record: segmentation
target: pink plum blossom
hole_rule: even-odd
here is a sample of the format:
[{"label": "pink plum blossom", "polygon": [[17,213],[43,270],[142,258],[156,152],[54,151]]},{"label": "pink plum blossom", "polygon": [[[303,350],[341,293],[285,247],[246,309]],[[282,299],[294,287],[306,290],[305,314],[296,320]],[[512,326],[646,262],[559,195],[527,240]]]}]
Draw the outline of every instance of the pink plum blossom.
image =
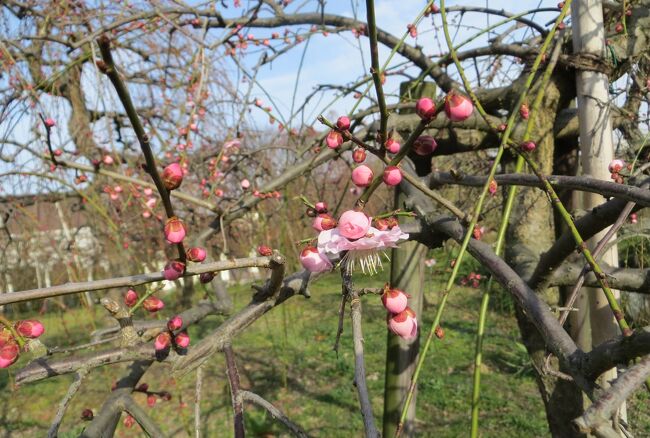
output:
[{"label": "pink plum blossom", "polygon": [[44,333],[44,328],[43,324],[39,321],[35,320],[24,320],[18,322],[16,326],[16,330],[23,336],[29,338],[37,338]]},{"label": "pink plum blossom", "polygon": [[624,161],[620,159],[613,159],[609,164],[608,169],[610,173],[619,173],[626,165],[625,161]]},{"label": "pink plum blossom", "polygon": [[388,166],[384,169],[383,178],[383,182],[390,186],[395,186],[400,183],[402,179],[402,175],[401,171],[398,167],[394,166]]},{"label": "pink plum blossom", "polygon": [[333,130],[327,134],[326,139],[326,143],[329,148],[334,149],[338,148],[343,142],[343,138],[340,132]]},{"label": "pink plum blossom", "polygon": [[420,118],[424,120],[428,120],[432,119],[435,115],[436,107],[435,109],[435,104],[432,99],[424,97],[418,100],[416,104],[416,112]]},{"label": "pink plum blossom", "polygon": [[342,214],[338,222],[338,229],[341,235],[342,236],[348,239],[358,239],[365,236],[371,224],[371,219],[365,213],[352,210],[348,210]]},{"label": "pink plum blossom", "polygon": [[177,260],[173,260],[168,262],[165,266],[163,271],[163,275],[165,279],[171,281],[176,280],[184,274],[185,270],[185,264]]},{"label": "pink plum blossom", "polygon": [[448,118],[453,122],[458,122],[463,121],[470,117],[473,111],[473,104],[470,99],[456,91],[452,91],[445,97],[445,112]]},{"label": "pink plum blossom", "polygon": [[391,138],[389,138],[386,142],[385,146],[388,152],[392,154],[396,154],[400,151],[401,147],[401,144],[397,141]]},{"label": "pink plum blossom", "polygon": [[372,181],[374,176],[372,171],[367,165],[361,165],[357,167],[352,171],[352,180],[355,185],[359,187],[366,187],[370,185]]},{"label": "pink plum blossom", "polygon": [[323,254],[316,248],[312,246],[308,246],[301,251],[300,257],[300,261],[304,268],[313,273],[317,273],[332,270],[332,265],[328,258]]},{"label": "pink plum blossom", "polygon": [[397,314],[390,316],[388,320],[388,326],[391,331],[404,339],[414,339],[417,335],[417,319],[414,311],[407,306],[405,310]]},{"label": "pink plum blossom", "polygon": [[164,228],[164,232],[166,241],[171,244],[176,244],[182,242],[186,235],[186,230],[184,222],[176,217],[174,216],[167,220]]},{"label": "pink plum blossom", "polygon": [[381,297],[382,302],[384,306],[389,312],[393,314],[397,314],[403,312],[407,307],[408,295],[401,290],[397,289],[390,289],[387,283],[384,289],[384,292]]}]

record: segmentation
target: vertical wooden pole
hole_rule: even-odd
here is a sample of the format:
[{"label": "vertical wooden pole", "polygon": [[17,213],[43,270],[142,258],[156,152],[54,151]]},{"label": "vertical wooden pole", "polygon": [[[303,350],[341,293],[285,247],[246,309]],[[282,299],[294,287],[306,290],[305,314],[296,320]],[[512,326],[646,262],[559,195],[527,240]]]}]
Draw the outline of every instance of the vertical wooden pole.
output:
[{"label": "vertical wooden pole", "polygon": [[[609,80],[604,72],[577,69],[576,74],[577,100],[579,115],[581,165],[583,174],[600,179],[609,180],[608,164],[613,158],[613,143],[610,110]],[[573,43],[574,53],[592,54],[606,59],[608,55],[605,40],[602,4],[601,0],[576,0],[572,5]],[[617,325],[603,293],[598,289],[589,289],[585,291],[586,298],[578,305],[587,304],[579,310],[588,312],[588,316],[582,314],[582,321],[589,320],[591,331],[591,344],[595,346],[619,334]],[[590,209],[604,202],[604,198],[599,194],[585,193],[582,200],[584,209]],[[618,266],[617,245],[612,245],[599,259],[612,266]],[[616,368],[605,373],[602,378],[602,385],[616,377]],[[600,240],[606,231],[605,229],[589,242],[592,247]]]}]

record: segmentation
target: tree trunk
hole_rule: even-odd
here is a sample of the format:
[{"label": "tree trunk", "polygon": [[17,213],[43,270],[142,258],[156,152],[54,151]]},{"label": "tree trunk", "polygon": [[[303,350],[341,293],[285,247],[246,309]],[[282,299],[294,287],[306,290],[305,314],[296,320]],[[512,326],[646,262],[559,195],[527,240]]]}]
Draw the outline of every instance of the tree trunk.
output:
[{"label": "tree trunk", "polygon": [[[532,271],[542,252],[551,246],[555,239],[552,207],[543,191],[527,188],[521,188],[509,222],[507,238],[506,257],[508,261],[523,278],[529,278]],[[571,425],[571,420],[582,413],[581,394],[572,383],[560,381],[555,377],[543,372],[547,351],[544,341],[532,323],[517,308],[517,318],[523,342],[535,367],[537,384],[545,406],[550,431],[553,437],[571,438],[585,436],[576,432]],[[553,171],[554,153],[553,127],[555,115],[569,103],[573,85],[566,81],[562,71],[553,75],[546,86],[543,100],[539,110],[531,115],[536,123],[532,138],[538,144],[533,157],[539,165],[542,172],[549,174]],[[556,290],[538,291],[550,305],[557,304],[558,294]],[[531,95],[535,95],[537,90],[533,89]]]}]

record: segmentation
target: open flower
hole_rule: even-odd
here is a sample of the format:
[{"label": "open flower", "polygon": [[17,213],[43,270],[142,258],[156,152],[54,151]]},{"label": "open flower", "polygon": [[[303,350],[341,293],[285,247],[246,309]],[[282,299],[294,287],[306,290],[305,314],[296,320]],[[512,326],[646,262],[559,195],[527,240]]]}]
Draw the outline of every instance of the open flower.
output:
[{"label": "open flower", "polygon": [[[344,216],[339,222],[339,227],[321,232],[318,239],[318,251],[334,258],[345,251],[341,264],[350,271],[354,270],[358,263],[363,273],[373,274],[378,272],[378,268],[383,268],[380,255],[384,255],[388,259],[384,250],[397,247],[397,243],[408,238],[408,234],[402,232],[398,225],[383,232],[371,226],[366,227],[362,237],[352,240],[344,235],[344,230],[341,226]],[[371,218],[367,218],[368,224]]]}]

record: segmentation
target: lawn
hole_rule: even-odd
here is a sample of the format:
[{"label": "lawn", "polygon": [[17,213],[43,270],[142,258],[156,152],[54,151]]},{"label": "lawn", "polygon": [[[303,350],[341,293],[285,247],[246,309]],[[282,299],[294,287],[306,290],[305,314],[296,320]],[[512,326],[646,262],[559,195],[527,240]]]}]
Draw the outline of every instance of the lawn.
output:
[{"label": "lawn", "polygon": [[[244,388],[253,390],[280,408],[312,435],[323,437],[362,436],[362,421],[352,380],[354,369],[349,323],[347,318],[338,359],[332,350],[337,322],[337,308],[340,296],[339,277],[331,275],[312,285],[310,300],[298,296],[266,315],[233,343]],[[468,430],[475,323],[481,294],[475,289],[458,287],[454,292],[443,320],[446,334],[442,341],[436,341],[421,375],[417,409],[419,436],[454,437],[467,435]],[[482,437],[535,437],[548,435],[543,409],[525,352],[519,343],[515,321],[508,312],[491,313],[488,321],[483,374]],[[13,389],[7,370],[0,373],[1,398],[0,431],[6,437],[27,437],[44,436],[60,401],[72,379],[69,375]],[[169,390],[172,394],[171,402],[159,400],[153,408],[146,408],[167,434],[176,437],[193,436],[194,374],[179,380],[170,379],[166,365],[155,364],[144,377],[151,390]],[[383,374],[386,346],[385,313],[377,296],[367,296],[362,299],[368,382],[376,419],[381,423]],[[230,399],[223,357],[219,355],[212,358],[205,370],[204,395],[201,407],[204,437],[228,437],[232,435]],[[98,410],[112,383],[124,371],[124,365],[94,369],[71,404],[62,425],[60,436],[76,436],[85,425],[79,416],[84,408]],[[77,309],[62,314],[52,313],[44,317],[47,332],[42,339],[49,345],[64,345],[88,339],[92,328],[90,311]],[[266,437],[287,435],[284,428],[255,406],[246,406],[246,426],[250,436]],[[210,317],[191,330],[193,342],[217,326],[224,317]],[[241,307],[250,297],[250,288],[243,286],[232,288],[235,305]],[[133,437],[143,435],[137,424],[128,430],[120,423],[116,436]],[[427,285],[427,303],[435,303],[439,285],[432,282]],[[360,279],[359,286],[377,286],[383,284],[384,274],[371,279]],[[433,315],[433,304],[429,304],[424,315],[423,330],[427,330]],[[637,402],[647,404],[648,398],[645,393],[637,397]],[[146,407],[144,393],[134,397]]]}]

